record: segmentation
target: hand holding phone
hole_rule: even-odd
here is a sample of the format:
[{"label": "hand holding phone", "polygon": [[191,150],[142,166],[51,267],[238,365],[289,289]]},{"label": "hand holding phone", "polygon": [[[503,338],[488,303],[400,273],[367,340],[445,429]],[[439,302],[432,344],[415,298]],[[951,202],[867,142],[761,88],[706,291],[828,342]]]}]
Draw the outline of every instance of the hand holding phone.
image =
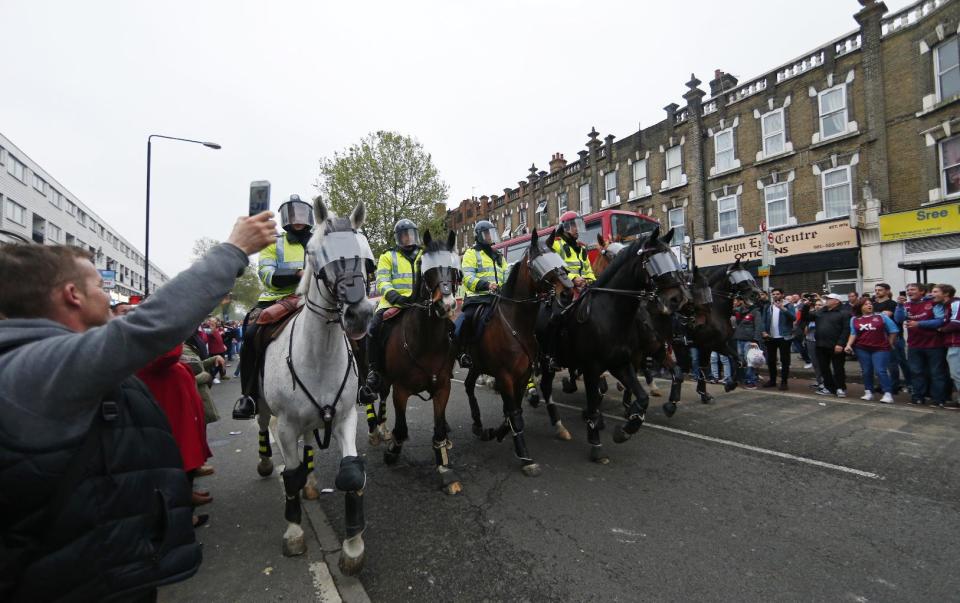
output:
[{"label": "hand holding phone", "polygon": [[270,182],[265,181],[255,181],[251,183],[250,188],[249,211],[248,215],[253,216],[265,211],[269,211],[270,207]]}]

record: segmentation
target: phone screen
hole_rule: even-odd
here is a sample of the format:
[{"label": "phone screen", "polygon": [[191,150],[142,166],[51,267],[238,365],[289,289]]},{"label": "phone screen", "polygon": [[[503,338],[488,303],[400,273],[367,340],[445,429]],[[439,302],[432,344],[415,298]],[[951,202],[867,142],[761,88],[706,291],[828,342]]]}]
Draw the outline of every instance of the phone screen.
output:
[{"label": "phone screen", "polygon": [[269,181],[253,181],[250,186],[249,215],[251,216],[270,210],[270,185]]}]

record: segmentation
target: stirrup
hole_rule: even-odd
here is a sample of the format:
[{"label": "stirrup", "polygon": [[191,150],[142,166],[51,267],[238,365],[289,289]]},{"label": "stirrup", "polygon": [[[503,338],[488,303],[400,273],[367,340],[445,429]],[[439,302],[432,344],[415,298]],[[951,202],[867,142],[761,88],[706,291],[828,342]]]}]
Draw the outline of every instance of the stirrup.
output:
[{"label": "stirrup", "polygon": [[373,390],[369,385],[365,384],[358,389],[358,403],[366,405],[367,404],[372,404],[376,402],[378,398],[377,394]]},{"label": "stirrup", "polygon": [[236,402],[232,412],[233,419],[238,420],[247,420],[255,418],[257,413],[257,406],[256,402],[252,397],[244,395],[239,398]]},{"label": "stirrup", "polygon": [[458,362],[461,368],[468,369],[472,367],[473,363],[472,359],[469,354],[463,352],[458,359]]}]

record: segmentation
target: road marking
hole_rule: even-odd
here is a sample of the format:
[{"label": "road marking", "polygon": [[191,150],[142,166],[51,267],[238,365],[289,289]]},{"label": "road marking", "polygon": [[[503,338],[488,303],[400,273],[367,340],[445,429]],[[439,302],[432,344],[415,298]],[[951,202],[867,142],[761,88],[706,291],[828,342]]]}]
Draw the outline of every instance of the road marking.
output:
[{"label": "road marking", "polygon": [[338,603],[342,601],[334,583],[327,564],[323,561],[317,561],[310,563],[309,568],[312,578],[317,602],[328,603]]},{"label": "road marking", "polygon": [[[819,467],[838,471],[871,479],[883,479],[880,475],[870,472],[809,458],[732,441],[656,424],[645,422],[645,426],[650,428],[723,445],[750,451]],[[581,411],[581,408],[572,405],[556,402],[557,406],[573,410]],[[622,422],[627,422],[621,417],[604,413],[602,414],[610,419]]]},{"label": "road marking", "polygon": [[[925,414],[934,414],[935,411],[922,409],[898,404],[891,405],[874,402],[860,402],[853,400],[825,396],[815,397],[807,396],[800,394],[779,391],[773,395],[780,397],[785,397],[809,401],[826,402],[856,406],[867,407],[873,409],[886,409]],[[734,391],[743,391],[754,395],[771,394],[760,390],[751,390],[743,388],[739,388]]]}]

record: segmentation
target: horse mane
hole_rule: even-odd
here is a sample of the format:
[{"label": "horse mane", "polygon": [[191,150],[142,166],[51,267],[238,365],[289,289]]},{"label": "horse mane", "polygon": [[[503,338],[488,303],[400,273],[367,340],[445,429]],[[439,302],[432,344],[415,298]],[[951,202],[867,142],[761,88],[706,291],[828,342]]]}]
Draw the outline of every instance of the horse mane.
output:
[{"label": "horse mane", "polygon": [[304,254],[305,264],[304,262],[303,274],[297,287],[296,294],[300,296],[301,300],[305,300],[310,291],[311,279],[313,272],[309,254]]},{"label": "horse mane", "polygon": [[608,266],[595,282],[594,286],[599,287],[606,287],[615,276],[621,266],[631,259],[646,242],[648,239],[639,237],[629,244],[625,249],[618,253]]}]

